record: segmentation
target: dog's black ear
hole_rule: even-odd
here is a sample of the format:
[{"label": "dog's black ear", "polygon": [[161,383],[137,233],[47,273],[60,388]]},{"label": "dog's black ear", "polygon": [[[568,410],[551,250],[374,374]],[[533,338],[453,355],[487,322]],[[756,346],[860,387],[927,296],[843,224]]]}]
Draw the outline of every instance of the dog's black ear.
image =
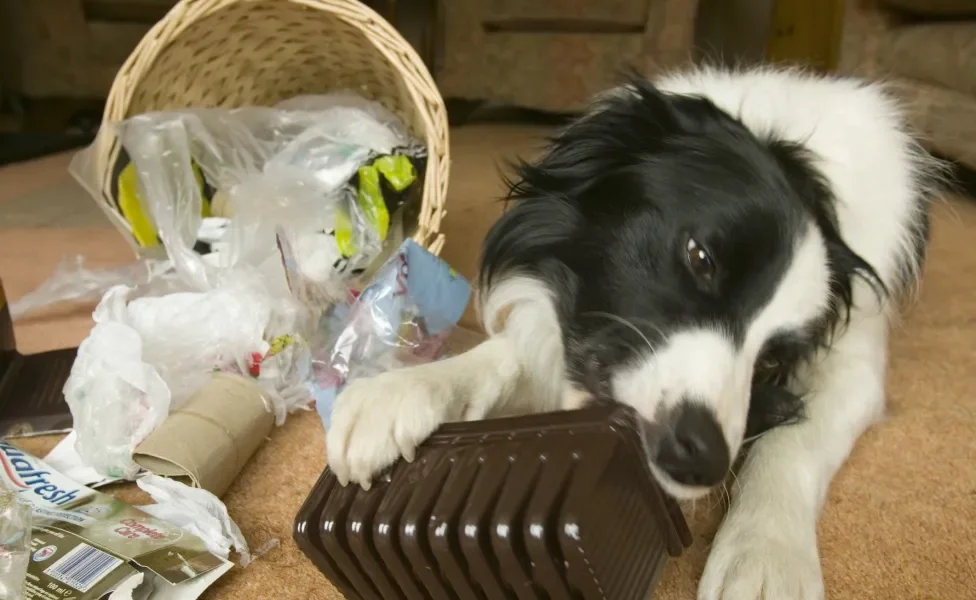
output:
[{"label": "dog's black ear", "polygon": [[652,83],[634,72],[625,77],[620,86],[597,97],[588,111],[547,139],[547,147],[540,157],[532,161],[519,160],[508,166],[514,176],[508,179],[509,189],[508,199],[517,201],[537,199],[541,197],[557,197],[571,202],[615,172],[639,163],[660,150],[665,140],[679,131],[681,124],[672,104],[675,98],[658,90]]},{"label": "dog's black ear", "polygon": [[[495,280],[507,273],[515,273],[541,275],[542,262],[549,261],[560,254],[560,248],[571,239],[578,226],[579,212],[571,204],[554,199],[541,197],[531,201],[521,202],[504,213],[493,225],[486,236],[482,248],[479,287],[487,290]],[[562,275],[558,265],[547,265],[545,269],[547,278]]]},{"label": "dog's black ear", "polygon": [[801,398],[782,387],[763,383],[754,383],[752,388],[745,435],[745,439],[750,440],[776,427],[792,424],[802,419],[804,404]]},{"label": "dog's black ear", "polygon": [[664,133],[673,130],[676,123],[666,97],[645,79],[636,74],[626,80],[625,85],[597,102],[591,111],[575,120],[549,139],[543,155],[531,161],[517,160],[508,166],[512,175],[504,178],[508,188],[505,200],[512,202],[505,214],[492,227],[484,242],[479,283],[484,289],[503,272],[521,271],[539,274],[538,270],[552,271],[552,264],[543,269],[538,261],[560,257],[560,248],[570,241],[581,225],[587,195],[620,170],[629,168],[657,149]]}]

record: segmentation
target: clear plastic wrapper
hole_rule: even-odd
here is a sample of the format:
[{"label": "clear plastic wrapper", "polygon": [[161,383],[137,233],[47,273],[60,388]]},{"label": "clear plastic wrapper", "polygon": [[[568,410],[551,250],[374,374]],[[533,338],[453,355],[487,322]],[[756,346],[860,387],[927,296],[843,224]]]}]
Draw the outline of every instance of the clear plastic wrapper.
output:
[{"label": "clear plastic wrapper", "polygon": [[472,294],[469,283],[445,263],[408,239],[383,266],[368,286],[347,303],[338,304],[322,316],[316,337],[312,342],[312,377],[310,390],[327,431],[331,423],[331,415],[336,395],[351,380],[415,364],[437,360],[447,339],[463,314]]},{"label": "clear plastic wrapper", "polygon": [[[342,296],[346,272],[377,257],[385,235],[382,220],[360,201],[351,182],[360,168],[378,156],[399,153],[422,158],[426,151],[408,135],[400,120],[382,106],[348,92],[324,96],[300,96],[275,107],[249,107],[234,109],[195,109],[139,115],[117,125],[116,132],[134,168],[140,204],[180,277],[194,290],[213,289],[226,270],[243,265],[260,267],[277,255],[275,246],[278,229],[283,230],[295,249],[295,257],[307,278],[319,284],[318,294],[323,305]],[[219,197],[221,216],[232,215],[219,251],[205,260],[195,249],[206,200],[205,187],[213,188],[212,202]],[[91,190],[96,190],[98,178],[87,150],[75,159],[71,172]],[[340,242],[327,244],[324,236],[331,236]]]},{"label": "clear plastic wrapper", "polygon": [[157,279],[171,269],[167,262],[149,259],[142,259],[114,268],[102,268],[90,269],[85,266],[85,257],[77,253],[64,258],[56,267],[53,273],[39,287],[10,304],[11,315],[14,320],[41,309],[64,302],[90,302],[98,300],[111,288],[118,285],[134,286],[143,285]]},{"label": "clear plastic wrapper", "polygon": [[20,600],[22,596],[22,588],[29,563],[32,515],[31,505],[20,499],[18,495],[0,478],[0,598],[7,600]]}]

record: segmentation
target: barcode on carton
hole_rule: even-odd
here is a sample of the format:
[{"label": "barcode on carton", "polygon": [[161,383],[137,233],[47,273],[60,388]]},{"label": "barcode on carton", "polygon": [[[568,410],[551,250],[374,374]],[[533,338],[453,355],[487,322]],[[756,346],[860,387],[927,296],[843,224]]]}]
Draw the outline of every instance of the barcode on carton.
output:
[{"label": "barcode on carton", "polygon": [[124,561],[89,545],[81,543],[45,570],[45,574],[83,593],[88,591]]}]

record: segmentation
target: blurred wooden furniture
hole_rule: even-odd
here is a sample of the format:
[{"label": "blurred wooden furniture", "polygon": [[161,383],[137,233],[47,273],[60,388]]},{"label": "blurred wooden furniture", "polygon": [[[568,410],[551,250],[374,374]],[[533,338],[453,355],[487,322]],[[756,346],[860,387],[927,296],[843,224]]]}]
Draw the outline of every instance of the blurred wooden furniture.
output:
[{"label": "blurred wooden furniture", "polygon": [[976,0],[847,0],[844,21],[844,31],[839,70],[843,73],[872,78],[882,78],[889,83],[901,102],[908,108],[913,125],[929,148],[971,169],[976,168]]},{"label": "blurred wooden furniture", "polygon": [[631,67],[649,74],[681,64],[691,57],[698,0],[459,0],[442,0],[443,40],[434,75],[446,99],[486,100],[529,108],[571,113],[583,109],[592,96],[617,82],[622,69]]},{"label": "blurred wooden furniture", "polygon": [[6,58],[0,72],[4,88],[28,99],[55,98],[105,98],[118,69],[146,32],[175,4],[175,0],[4,0],[0,5],[0,27],[4,27],[2,55]]},{"label": "blurred wooden furniture", "polygon": [[770,13],[770,27],[766,43],[766,57],[770,62],[799,64],[805,67],[824,72],[835,69],[839,60],[845,5],[845,0],[818,0],[814,3],[807,0],[774,0]]}]

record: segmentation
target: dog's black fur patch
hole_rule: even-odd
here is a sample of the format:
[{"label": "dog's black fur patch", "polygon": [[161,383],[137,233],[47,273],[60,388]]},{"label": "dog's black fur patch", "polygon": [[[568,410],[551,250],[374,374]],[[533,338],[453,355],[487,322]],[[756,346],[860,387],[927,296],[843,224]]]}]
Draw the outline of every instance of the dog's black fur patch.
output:
[{"label": "dog's black fur patch", "polygon": [[[881,295],[887,292],[872,268],[845,243],[838,232],[833,195],[802,147],[773,139],[760,139],[707,99],[662,93],[641,77],[631,77],[626,92],[619,93],[551,139],[546,153],[538,161],[517,163],[508,198],[514,203],[488,234],[483,250],[480,283],[483,290],[508,275],[523,274],[542,280],[553,290],[563,335],[569,379],[600,397],[608,397],[607,368],[624,364],[650,352],[674,330],[694,324],[722,328],[740,345],[751,318],[768,302],[790,264],[796,243],[813,224],[827,243],[832,301],[825,313],[798,331],[784,332],[766,345],[757,365],[746,435],[754,436],[770,428],[795,421],[802,413],[802,398],[786,389],[794,370],[827,342],[832,332],[843,325],[853,302],[853,278],[864,276]],[[714,275],[705,280],[689,269],[686,248],[691,237],[714,259]]]}]

